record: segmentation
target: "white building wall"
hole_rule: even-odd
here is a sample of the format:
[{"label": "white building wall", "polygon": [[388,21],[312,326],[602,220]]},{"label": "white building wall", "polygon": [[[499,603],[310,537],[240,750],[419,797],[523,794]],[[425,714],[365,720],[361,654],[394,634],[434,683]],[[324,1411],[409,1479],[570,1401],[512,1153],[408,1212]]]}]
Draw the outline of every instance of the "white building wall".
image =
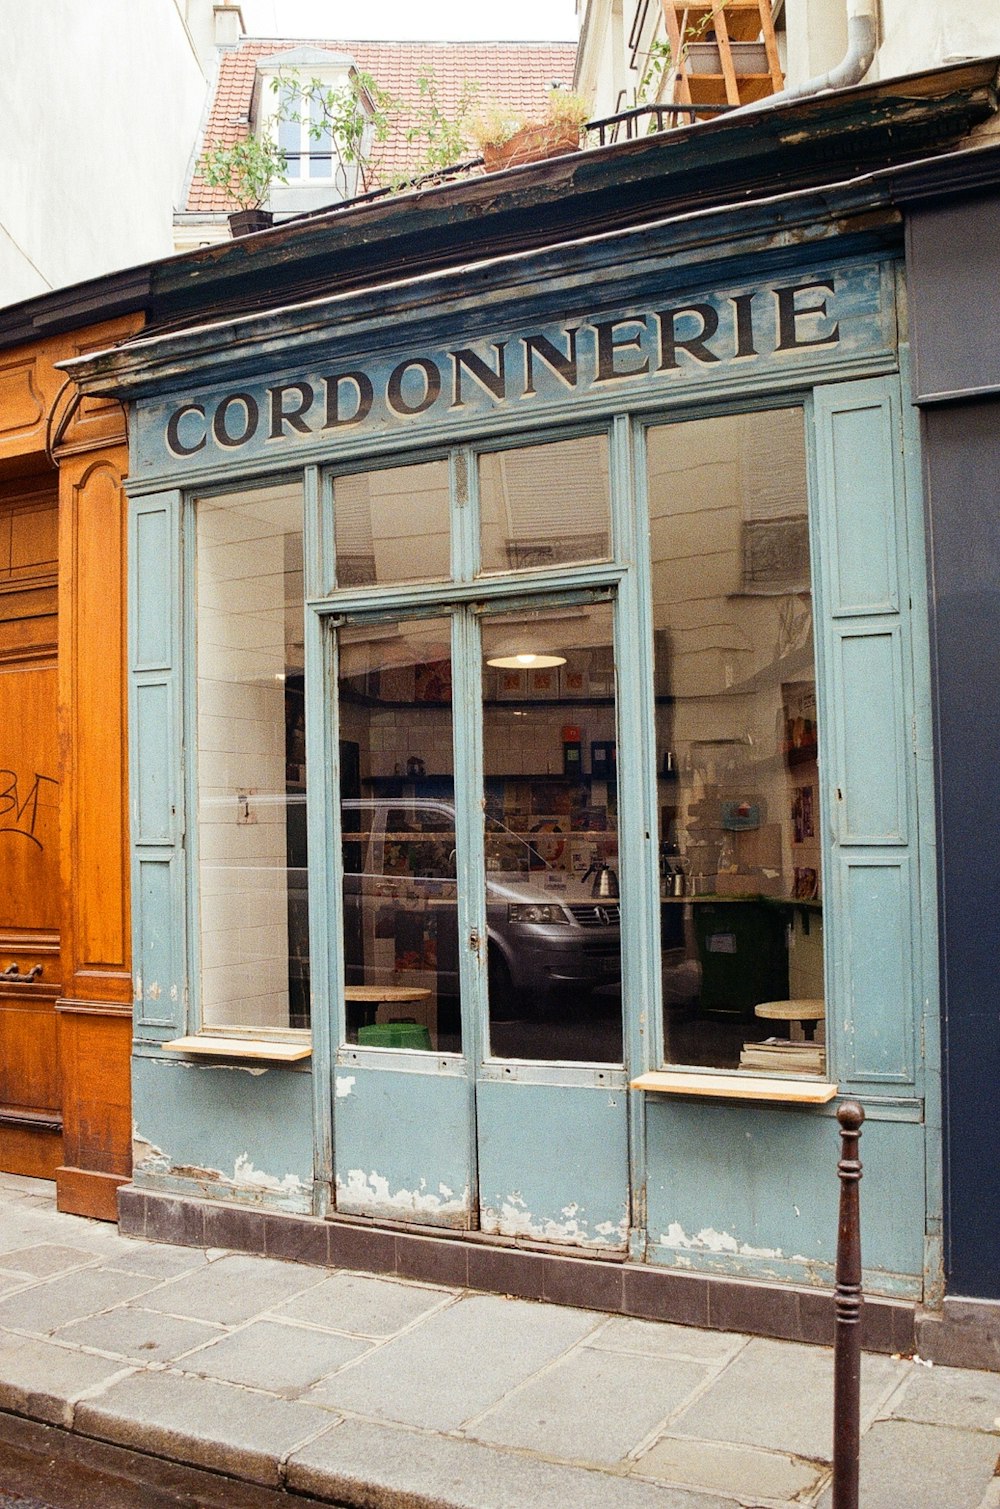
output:
[{"label": "white building wall", "polygon": [[212,0],[52,0],[31,5],[2,0],[4,65],[0,73],[0,111],[5,137],[0,185],[0,307],[82,280],[171,253],[172,211],[179,202],[213,64],[211,54],[200,59],[184,14],[212,22]]},{"label": "white building wall", "polygon": [[974,57],[1000,53],[1000,4],[995,0],[881,0],[881,36],[873,76],[883,78]]},{"label": "white building wall", "polygon": [[[879,0],[879,46],[867,82],[934,68],[966,58],[1000,54],[1000,0]],[[629,97],[616,107],[623,110],[635,102],[652,43],[666,38],[661,0],[576,0],[581,29],[581,49],[577,65],[577,86],[593,103],[592,115],[601,117],[613,110],[624,86]],[[846,53],[848,0],[787,0],[775,19],[789,87],[795,87],[835,67]],[[658,95],[647,86],[643,101],[652,103]],[[641,46],[628,46],[630,37]]]}]

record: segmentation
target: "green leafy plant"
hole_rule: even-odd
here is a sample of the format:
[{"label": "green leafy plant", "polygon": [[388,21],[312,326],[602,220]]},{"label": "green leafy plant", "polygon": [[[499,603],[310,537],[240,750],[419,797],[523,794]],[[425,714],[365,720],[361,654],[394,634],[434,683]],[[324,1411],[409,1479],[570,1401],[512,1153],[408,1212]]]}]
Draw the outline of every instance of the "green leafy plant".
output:
[{"label": "green leafy plant", "polygon": [[404,135],[408,144],[421,143],[424,149],[414,169],[415,176],[446,170],[462,160],[469,150],[467,138],[468,123],[476,106],[480,85],[470,80],[464,80],[454,110],[446,114],[440,107],[437,81],[432,69],[420,73],[418,80],[418,104],[411,113],[414,118]]},{"label": "green leafy plant", "polygon": [[228,147],[220,142],[205,150],[199,163],[201,173],[207,185],[220,188],[235,208],[243,210],[260,208],[266,200],[272,183],[287,183],[287,161],[284,151],[268,138],[249,133]]},{"label": "green leafy plant", "polygon": [[391,94],[380,87],[369,72],[353,72],[345,82],[331,85],[316,77],[304,81],[295,69],[277,74],[270,87],[279,98],[275,115],[277,121],[294,122],[305,127],[310,139],[323,145],[343,168],[365,162],[373,144],[386,140],[391,128],[391,113],[397,106]]}]

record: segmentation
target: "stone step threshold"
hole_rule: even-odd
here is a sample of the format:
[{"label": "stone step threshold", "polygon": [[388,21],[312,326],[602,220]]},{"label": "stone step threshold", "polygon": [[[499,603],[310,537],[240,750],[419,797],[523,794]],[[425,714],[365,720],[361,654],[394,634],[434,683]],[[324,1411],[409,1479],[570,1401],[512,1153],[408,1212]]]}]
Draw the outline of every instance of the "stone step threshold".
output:
[{"label": "stone step threshold", "polygon": [[[685,1272],[630,1261],[539,1250],[470,1233],[441,1232],[430,1235],[350,1217],[321,1218],[179,1196],[126,1185],[119,1190],[119,1228],[125,1236],[194,1247],[219,1248],[323,1267],[348,1269],[672,1323],[829,1346],[834,1334],[833,1290]],[[929,1355],[923,1343],[918,1346],[919,1309],[913,1302],[869,1295],[863,1303],[862,1346],[871,1352]],[[1000,1368],[1000,1346],[995,1361],[962,1362],[954,1365]]]}]

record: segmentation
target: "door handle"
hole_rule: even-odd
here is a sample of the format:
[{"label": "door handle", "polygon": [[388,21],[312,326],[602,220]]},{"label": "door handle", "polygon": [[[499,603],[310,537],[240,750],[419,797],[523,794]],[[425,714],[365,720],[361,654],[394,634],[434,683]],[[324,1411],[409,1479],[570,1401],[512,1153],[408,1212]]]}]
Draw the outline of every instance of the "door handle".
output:
[{"label": "door handle", "polygon": [[4,970],[0,972],[0,981],[10,984],[29,984],[42,975],[43,967],[39,964],[34,965],[27,973],[21,974],[18,964],[16,962],[11,964]]}]

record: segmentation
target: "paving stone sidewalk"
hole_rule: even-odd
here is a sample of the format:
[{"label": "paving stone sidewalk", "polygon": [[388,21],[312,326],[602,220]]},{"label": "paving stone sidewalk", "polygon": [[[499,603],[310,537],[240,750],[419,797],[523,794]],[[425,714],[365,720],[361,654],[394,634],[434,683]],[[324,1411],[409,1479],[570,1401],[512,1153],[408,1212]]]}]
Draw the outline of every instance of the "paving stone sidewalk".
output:
[{"label": "paving stone sidewalk", "polygon": [[[292,1490],[343,1505],[403,1509],[700,1509],[829,1507],[833,1361],[830,1350],[224,1252],[195,1250],[122,1238],[113,1226],[57,1213],[51,1184],[0,1174],[0,1409],[92,1438],[228,1475],[239,1482]],[[862,1363],[862,1503],[865,1509],[1000,1509],[1000,1376],[869,1354]]]}]

